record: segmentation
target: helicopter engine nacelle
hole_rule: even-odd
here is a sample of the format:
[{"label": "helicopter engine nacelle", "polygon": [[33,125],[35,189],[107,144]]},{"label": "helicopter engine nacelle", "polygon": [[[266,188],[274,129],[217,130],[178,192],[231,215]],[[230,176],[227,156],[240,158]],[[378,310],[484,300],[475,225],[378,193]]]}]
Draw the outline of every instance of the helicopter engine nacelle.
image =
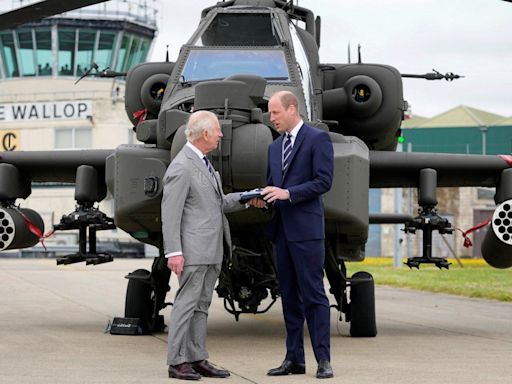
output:
[{"label": "helicopter engine nacelle", "polygon": [[125,99],[125,107],[127,115],[131,122],[136,126],[140,120],[135,115],[140,112],[146,114],[146,120],[154,119],[158,116],[164,92],[174,66],[174,62],[162,62],[158,63],[145,63],[137,65],[130,69],[126,76]]},{"label": "helicopter engine nacelle", "polygon": [[332,71],[324,71],[323,107],[322,112],[324,121],[334,121],[339,124],[330,130],[348,136],[355,136],[361,139],[370,149],[379,150],[395,150],[400,127],[406,104],[403,99],[402,80],[399,72],[391,66],[371,64],[348,64],[350,65],[335,66]]},{"label": "helicopter engine nacelle", "polygon": [[512,199],[499,204],[493,215],[491,224],[488,229],[481,247],[482,255],[486,262],[493,267],[503,269],[512,267]]},{"label": "helicopter engine nacelle", "polygon": [[40,215],[36,212],[30,209],[24,208],[0,208],[0,251],[12,249],[20,249],[32,247],[37,244],[41,237],[35,234],[39,232],[41,235],[44,231],[44,223]]}]

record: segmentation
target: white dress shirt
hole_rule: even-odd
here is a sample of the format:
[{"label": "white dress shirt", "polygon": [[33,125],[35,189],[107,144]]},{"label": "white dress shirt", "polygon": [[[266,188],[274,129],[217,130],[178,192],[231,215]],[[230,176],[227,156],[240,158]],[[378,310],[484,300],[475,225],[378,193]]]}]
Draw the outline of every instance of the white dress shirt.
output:
[{"label": "white dress shirt", "polygon": [[297,125],[288,133],[287,133],[290,137],[292,148],[293,148],[296,138],[301,127],[304,124],[302,118]]}]

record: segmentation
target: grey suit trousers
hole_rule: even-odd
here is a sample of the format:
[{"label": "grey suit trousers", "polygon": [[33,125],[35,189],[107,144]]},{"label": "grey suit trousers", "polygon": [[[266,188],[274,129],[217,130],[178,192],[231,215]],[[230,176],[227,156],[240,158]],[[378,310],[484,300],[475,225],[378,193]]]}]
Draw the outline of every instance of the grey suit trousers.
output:
[{"label": "grey suit trousers", "polygon": [[194,362],[209,358],[206,348],[207,318],[215,284],[220,272],[221,264],[211,264],[209,265],[199,265],[185,266],[179,280],[179,287],[173,305],[170,318],[167,365],[177,365],[186,362]]}]

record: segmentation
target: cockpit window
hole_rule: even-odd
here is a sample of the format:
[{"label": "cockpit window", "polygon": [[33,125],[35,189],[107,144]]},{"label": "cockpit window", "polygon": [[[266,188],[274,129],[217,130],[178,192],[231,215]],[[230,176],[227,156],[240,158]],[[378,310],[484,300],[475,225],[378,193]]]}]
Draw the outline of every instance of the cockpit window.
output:
[{"label": "cockpit window", "polygon": [[222,79],[228,76],[236,74],[248,74],[260,76],[266,78],[268,82],[290,82],[290,77],[283,50],[257,49],[248,50],[240,49],[195,49],[190,52],[182,72],[183,81],[199,81],[215,79]]},{"label": "cockpit window", "polygon": [[279,46],[280,42],[276,32],[273,27],[272,21],[270,13],[219,13],[208,26],[195,45],[208,47],[215,46]]}]

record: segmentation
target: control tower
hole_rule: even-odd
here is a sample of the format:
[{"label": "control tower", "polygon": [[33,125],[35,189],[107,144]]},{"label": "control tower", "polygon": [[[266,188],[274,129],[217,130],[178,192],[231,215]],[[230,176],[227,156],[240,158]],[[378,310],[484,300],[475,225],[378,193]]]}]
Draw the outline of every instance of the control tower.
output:
[{"label": "control tower", "polygon": [[[40,76],[81,76],[94,62],[102,69],[108,67],[118,72],[125,72],[134,65],[146,61],[155,33],[158,4],[156,0],[113,0],[23,25],[11,30],[0,31],[0,47],[1,51],[0,70],[0,77],[4,79]],[[14,8],[28,5],[37,1],[17,0],[0,0],[0,11],[4,12]]]},{"label": "control tower", "polygon": [[[0,31],[0,151],[39,150],[111,149],[121,144],[134,143],[136,139],[131,124],[126,115],[124,104],[125,77],[107,78],[86,76],[76,84],[77,80],[93,67],[125,73],[133,66],[146,61],[150,54],[157,29],[157,20],[160,0],[113,0],[21,25],[15,28]],[[74,188],[68,185],[38,184],[32,186],[32,196],[28,201],[18,200],[19,205],[41,212],[47,233],[62,216],[74,210]],[[54,246],[72,247],[77,244],[77,232],[61,232],[45,241],[50,250]],[[98,232],[99,248],[102,242],[129,242],[132,238],[120,230]],[[28,0],[0,0],[0,12],[5,12],[37,2]],[[113,202],[108,196],[100,205],[101,210],[111,217]]]}]

